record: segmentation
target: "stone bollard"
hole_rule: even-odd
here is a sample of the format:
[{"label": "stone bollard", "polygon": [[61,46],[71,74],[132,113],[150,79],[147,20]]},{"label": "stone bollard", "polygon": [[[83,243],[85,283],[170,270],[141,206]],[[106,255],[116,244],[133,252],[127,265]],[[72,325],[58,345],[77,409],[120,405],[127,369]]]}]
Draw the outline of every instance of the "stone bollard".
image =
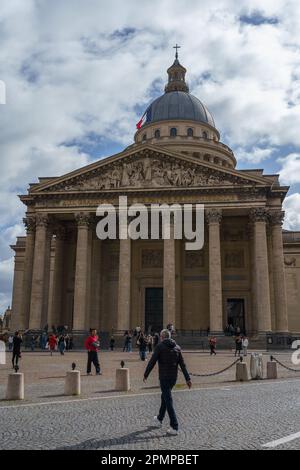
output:
[{"label": "stone bollard", "polygon": [[116,385],[115,389],[118,391],[129,391],[130,389],[130,382],[129,369],[127,368],[120,368],[116,370]]},{"label": "stone bollard", "polygon": [[277,379],[277,363],[274,361],[268,361],[267,364],[267,379]]},{"label": "stone bollard", "polygon": [[6,397],[7,400],[23,400],[24,398],[24,374],[22,373],[10,373],[8,376],[8,381]]},{"label": "stone bollard", "polygon": [[236,365],[236,381],[249,381],[249,377],[247,363],[245,362],[238,362]]},{"label": "stone bollard", "polygon": [[81,391],[80,371],[74,370],[70,371],[67,371],[66,376],[65,382],[64,395],[70,396],[71,395],[80,395]]}]

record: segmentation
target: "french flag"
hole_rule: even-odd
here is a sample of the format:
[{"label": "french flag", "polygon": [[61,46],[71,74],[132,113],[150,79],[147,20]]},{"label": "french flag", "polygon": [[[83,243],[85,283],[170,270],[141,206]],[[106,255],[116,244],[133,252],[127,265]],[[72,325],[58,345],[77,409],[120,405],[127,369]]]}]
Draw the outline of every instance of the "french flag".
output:
[{"label": "french flag", "polygon": [[148,108],[143,115],[139,122],[136,124],[136,128],[139,129],[147,122],[149,122],[151,119],[151,108]]}]

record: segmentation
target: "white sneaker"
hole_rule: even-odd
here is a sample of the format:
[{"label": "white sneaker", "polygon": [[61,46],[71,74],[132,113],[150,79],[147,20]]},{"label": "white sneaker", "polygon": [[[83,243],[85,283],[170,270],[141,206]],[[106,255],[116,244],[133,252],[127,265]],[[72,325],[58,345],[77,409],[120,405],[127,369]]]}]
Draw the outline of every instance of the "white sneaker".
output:
[{"label": "white sneaker", "polygon": [[168,434],[176,436],[177,434],[178,436],[179,431],[174,429],[175,428],[169,427],[167,431]]},{"label": "white sneaker", "polygon": [[154,425],[156,425],[158,427],[162,427],[162,423],[158,418],[158,416],[155,416],[154,419]]}]

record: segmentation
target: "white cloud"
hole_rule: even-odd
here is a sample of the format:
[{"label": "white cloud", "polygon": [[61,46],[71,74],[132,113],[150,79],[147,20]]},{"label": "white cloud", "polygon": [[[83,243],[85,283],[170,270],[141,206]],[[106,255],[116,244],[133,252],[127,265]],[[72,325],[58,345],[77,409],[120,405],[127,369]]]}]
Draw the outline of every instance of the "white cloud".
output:
[{"label": "white cloud", "polygon": [[279,172],[280,174],[280,179],[281,183],[289,185],[290,184],[295,184],[300,182],[300,153],[291,153],[285,157],[277,160],[282,166]]},{"label": "white cloud", "polygon": [[290,230],[296,230],[300,231],[300,193],[294,193],[293,195],[287,196],[284,202],[283,207],[286,212],[285,217],[284,228]]},{"label": "white cloud", "polygon": [[244,161],[254,163],[259,163],[264,160],[270,157],[275,150],[274,148],[264,148],[254,147],[250,150],[246,150],[242,147],[240,147],[235,150],[235,155],[238,161]]}]

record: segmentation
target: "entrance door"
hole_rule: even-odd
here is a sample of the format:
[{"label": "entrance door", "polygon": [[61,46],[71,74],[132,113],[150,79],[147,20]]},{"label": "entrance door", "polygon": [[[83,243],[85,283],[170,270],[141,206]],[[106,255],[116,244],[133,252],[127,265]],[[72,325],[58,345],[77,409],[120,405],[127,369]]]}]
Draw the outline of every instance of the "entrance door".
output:
[{"label": "entrance door", "polygon": [[151,331],[156,332],[160,332],[163,327],[163,288],[145,288],[145,332],[147,333]]},{"label": "entrance door", "polygon": [[232,325],[234,329],[239,328],[241,333],[245,334],[246,333],[245,328],[245,312],[244,299],[238,299],[234,298],[236,299],[227,299],[227,323],[229,326]]}]

